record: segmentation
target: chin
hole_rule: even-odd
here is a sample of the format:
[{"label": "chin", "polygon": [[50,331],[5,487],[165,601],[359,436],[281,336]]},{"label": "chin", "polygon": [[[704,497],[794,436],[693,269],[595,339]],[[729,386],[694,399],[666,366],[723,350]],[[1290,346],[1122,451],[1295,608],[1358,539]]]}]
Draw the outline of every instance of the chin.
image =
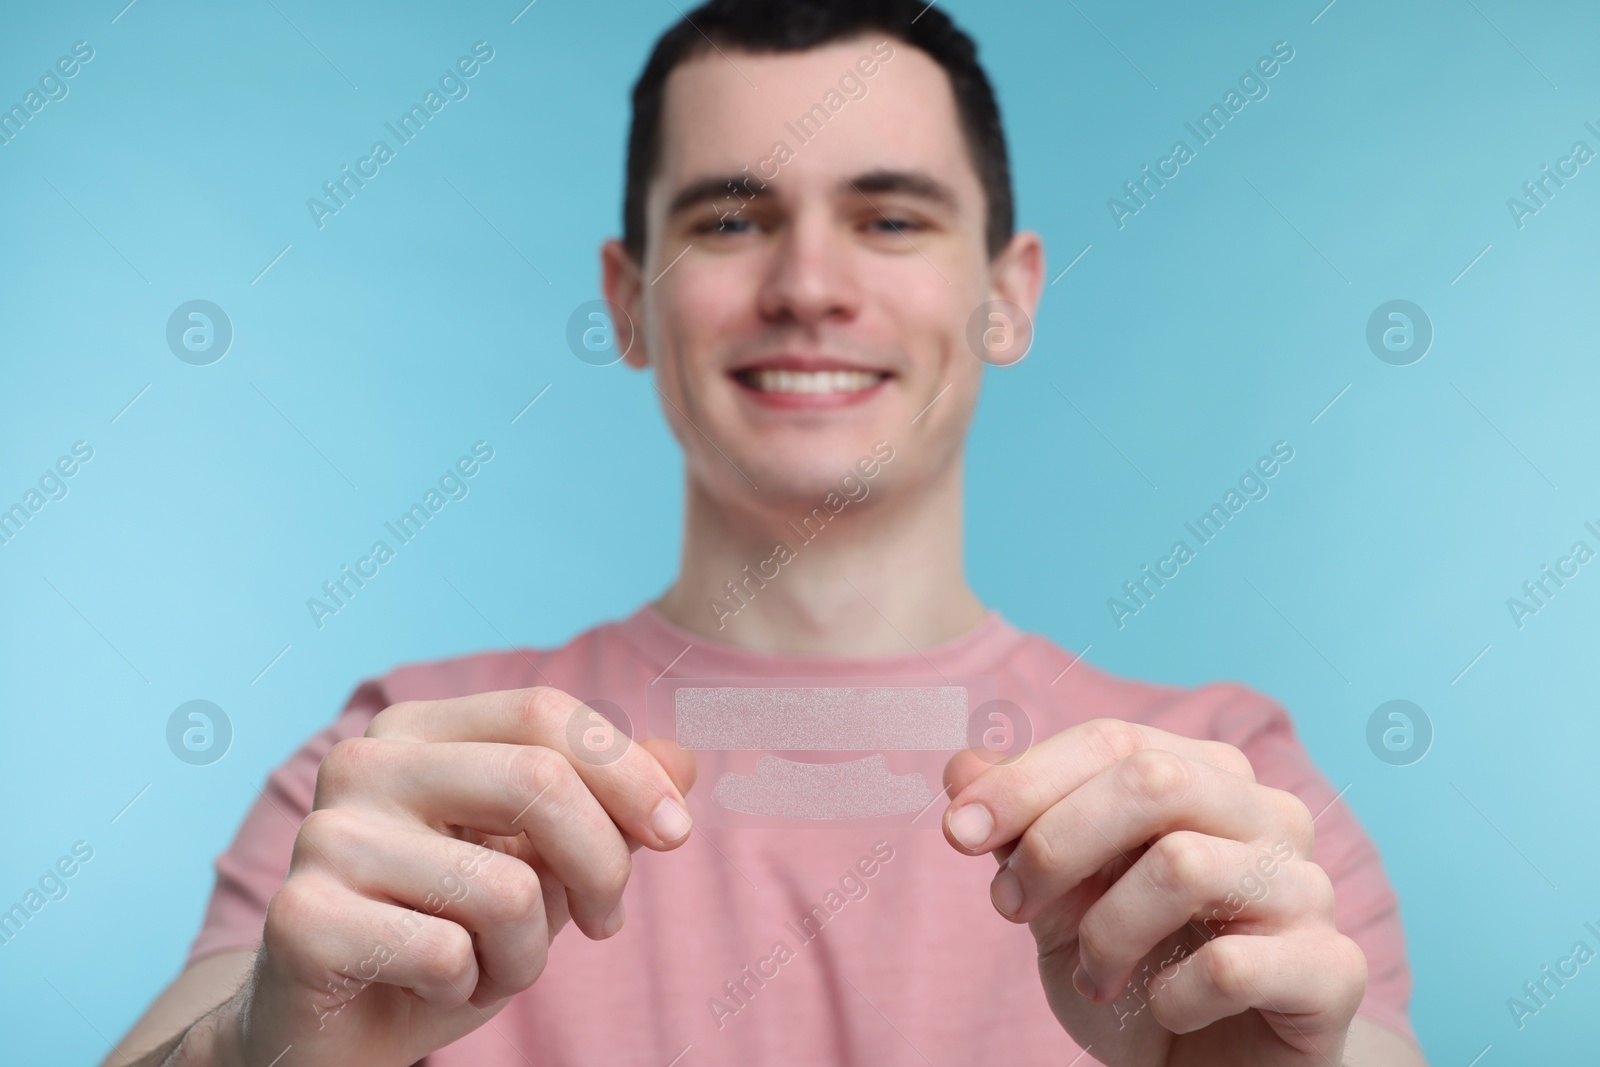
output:
[{"label": "chin", "polygon": [[859,433],[818,435],[744,450],[747,461],[738,463],[759,486],[760,497],[767,504],[789,510],[809,511],[813,507],[845,501],[858,504],[886,482],[885,472],[893,466],[894,442],[863,427]]}]

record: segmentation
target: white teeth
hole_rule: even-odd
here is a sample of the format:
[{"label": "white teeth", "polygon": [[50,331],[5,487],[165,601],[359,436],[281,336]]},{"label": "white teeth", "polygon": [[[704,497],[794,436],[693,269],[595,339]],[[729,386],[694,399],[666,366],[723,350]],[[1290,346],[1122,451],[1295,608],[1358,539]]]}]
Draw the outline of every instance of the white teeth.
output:
[{"label": "white teeth", "polygon": [[858,392],[870,388],[878,382],[881,376],[877,373],[854,371],[831,371],[803,372],[787,370],[758,370],[752,377],[757,389],[764,392],[801,393],[813,394]]}]

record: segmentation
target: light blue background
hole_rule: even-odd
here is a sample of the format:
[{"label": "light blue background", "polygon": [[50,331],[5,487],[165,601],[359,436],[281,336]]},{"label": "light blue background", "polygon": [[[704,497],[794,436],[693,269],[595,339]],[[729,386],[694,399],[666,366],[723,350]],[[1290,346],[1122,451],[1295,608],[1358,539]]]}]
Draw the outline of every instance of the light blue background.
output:
[{"label": "light blue background", "polygon": [[[80,38],[96,56],[0,155],[0,506],[8,506],[80,438],[96,455],[0,555],[5,726],[0,906],[8,906],[80,838],[96,855],[0,954],[0,1025],[11,1062],[95,1063],[178,969],[211,887],[212,867],[268,770],[332,718],[358,680],[401,662],[517,643],[550,645],[659,593],[673,574],[679,543],[681,465],[645,376],[579,363],[562,340],[569,311],[598,294],[597,242],[619,229],[627,93],[654,37],[677,16],[669,3],[553,0],[468,5],[181,4],[11,6],[0,30],[0,103],[8,106]],[[1020,224],[1044,234],[1051,258],[1035,350],[1017,368],[991,371],[971,443],[968,558],[977,590],[1009,616],[1116,673],[1182,683],[1239,678],[1285,703],[1317,761],[1378,841],[1401,898],[1415,980],[1414,1023],[1434,1064],[1569,1063],[1591,1056],[1600,980],[1592,964],[1519,1032],[1505,1002],[1600,920],[1593,790],[1600,565],[1592,564],[1519,630],[1505,602],[1600,520],[1596,419],[1600,165],[1589,165],[1519,231],[1505,201],[1600,122],[1599,20],[1592,5],[1475,0],[1213,4],[961,3],[945,5],[981,42],[1011,135]],[[319,632],[304,602],[479,438],[496,456],[431,526]],[[1281,438],[1296,458],[1146,609],[1118,630],[1104,603]],[[496,53],[469,87],[319,232],[304,204],[480,38]],[[1105,204],[1280,39],[1296,56],[1148,207],[1117,230]],[[227,357],[208,368],[178,362],[163,341],[168,314],[194,297],[224,306],[238,332]],[[1394,297],[1420,303],[1437,329],[1431,352],[1408,368],[1380,363],[1363,340],[1368,314]],[[1397,696],[1420,703],[1437,730],[1431,752],[1409,768],[1381,764],[1364,740],[1370,711]],[[188,767],[165,748],[167,715],[194,697],[225,707],[236,737],[221,763]]]}]

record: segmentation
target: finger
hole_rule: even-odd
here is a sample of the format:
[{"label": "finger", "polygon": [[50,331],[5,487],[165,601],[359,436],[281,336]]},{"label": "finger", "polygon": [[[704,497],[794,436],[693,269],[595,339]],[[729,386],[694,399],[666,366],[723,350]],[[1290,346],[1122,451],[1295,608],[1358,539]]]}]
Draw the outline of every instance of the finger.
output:
[{"label": "finger", "polygon": [[1164,969],[1149,985],[1149,1004],[1157,1022],[1172,1033],[1189,1033],[1255,1008],[1283,1041],[1307,1053],[1325,1052],[1343,1036],[1366,987],[1366,960],[1360,948],[1352,939],[1331,930],[1273,935],[1227,935],[1203,944],[1195,953]]},{"label": "finger", "polygon": [[[654,756],[671,778],[682,796],[686,796],[697,780],[697,764],[692,751],[680,748],[672,738],[661,737],[641,739],[638,743]],[[642,842],[632,835],[624,835],[630,854],[642,846]]]},{"label": "finger", "polygon": [[678,789],[680,796],[687,796],[697,779],[697,764],[692,751],[679,747],[674,739],[669,737],[644,738],[638,742],[661,765]]},{"label": "finger", "polygon": [[614,933],[614,914],[631,870],[631,857],[621,833],[573,767],[560,753],[537,746],[444,741],[422,744],[352,737],[333,747],[319,771],[317,807],[338,807],[353,800],[380,805],[444,834],[460,826],[495,835],[525,834],[534,851],[566,888],[572,920],[591,939]]},{"label": "finger", "polygon": [[481,845],[403,823],[335,807],[313,810],[304,821],[296,841],[295,864],[319,866],[363,897],[391,902],[460,924],[472,935],[481,973],[475,998],[501,999],[529,987],[543,970],[550,936],[543,904],[544,887],[531,866],[521,860]]},{"label": "finger", "polygon": [[1228,933],[1279,933],[1307,920],[1322,920],[1332,926],[1334,897],[1331,881],[1321,868],[1309,862],[1283,862],[1292,854],[1286,846],[1278,851],[1180,830],[1158,839],[1132,868],[1088,908],[1078,927],[1080,966],[1088,988],[1104,991],[1123,988],[1144,959],[1166,938],[1187,924],[1209,939]]},{"label": "finger", "polygon": [[[948,841],[962,851],[975,855],[1018,837],[1042,813],[1097,775],[1135,753],[1147,749],[1168,751],[1254,782],[1249,760],[1237,749],[1224,743],[1192,739],[1140,724],[1102,718],[1076,725],[1029,748],[1018,758],[985,769],[953,796],[943,822]],[[971,768],[966,760],[946,774],[966,774]]]},{"label": "finger", "polygon": [[573,766],[596,799],[626,833],[654,849],[672,848],[686,838],[693,823],[675,781],[645,746],[629,742],[619,756],[608,753],[604,761],[574,751],[569,734],[581,735],[589,710],[577,699],[554,688],[536,687],[433,701],[407,702],[391,706],[375,716],[365,736],[401,740],[436,742],[483,742],[540,746],[560,753]]},{"label": "finger", "polygon": [[1081,788],[1040,815],[1023,833],[1005,866],[996,874],[995,906],[1014,921],[1029,922],[1055,898],[1114,857],[1180,829],[1265,846],[1281,843],[1309,854],[1310,814],[1293,794],[1259,785],[1205,764],[1194,763],[1167,751],[1147,748],[1097,775]]},{"label": "finger", "polygon": [[955,753],[945,765],[943,779],[947,795],[951,797],[957,796],[972,782],[996,764],[993,759],[986,759],[975,750],[968,748]]},{"label": "finger", "polygon": [[[447,1011],[467,1004],[477,986],[480,975],[471,935],[455,922],[363,896],[336,880],[315,872],[287,880],[269,902],[263,925],[263,945],[273,965],[285,968],[300,986],[318,990],[317,1016],[336,1013],[376,983],[408,990],[438,1010]],[[317,937],[303,936],[307,928],[320,931]]]}]

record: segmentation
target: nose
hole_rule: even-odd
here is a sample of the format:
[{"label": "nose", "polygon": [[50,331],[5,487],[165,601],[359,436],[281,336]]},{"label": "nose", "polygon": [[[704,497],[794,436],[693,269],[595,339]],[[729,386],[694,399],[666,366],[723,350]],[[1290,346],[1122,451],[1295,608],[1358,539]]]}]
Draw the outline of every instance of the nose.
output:
[{"label": "nose", "polygon": [[774,244],[758,298],[760,313],[768,322],[812,327],[833,320],[848,321],[859,311],[859,290],[854,277],[850,245],[823,211],[795,214]]}]

